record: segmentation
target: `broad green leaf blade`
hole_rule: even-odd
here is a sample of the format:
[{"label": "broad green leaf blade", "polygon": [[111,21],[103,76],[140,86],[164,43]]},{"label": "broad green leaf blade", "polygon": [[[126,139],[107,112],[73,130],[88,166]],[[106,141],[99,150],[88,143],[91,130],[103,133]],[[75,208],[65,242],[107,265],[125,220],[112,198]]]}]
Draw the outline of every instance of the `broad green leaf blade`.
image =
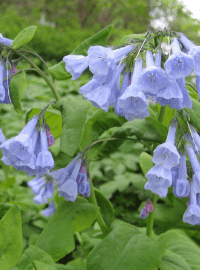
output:
[{"label": "broad green leaf blade", "polygon": [[114,29],[114,25],[109,25],[104,28],[91,37],[87,39],[77,46],[70,54],[75,55],[87,55],[87,52],[90,46],[94,46],[98,45],[105,46],[105,45],[107,42],[113,29]]},{"label": "broad green leaf blade", "polygon": [[98,206],[100,207],[100,211],[103,218],[107,226],[109,227],[112,222],[114,218],[114,211],[113,207],[111,203],[99,190],[95,189],[95,194],[97,201]]},{"label": "broad green leaf blade", "polygon": [[[58,114],[60,113],[52,112],[48,110],[49,111],[45,111],[45,117],[46,121],[50,128],[50,130],[53,135],[55,139],[59,137],[61,135],[62,129],[62,117]],[[41,110],[42,109],[34,108],[29,111],[26,116],[26,122],[28,122],[34,115],[38,114]]]},{"label": "broad green leaf blade", "polygon": [[141,234],[140,235],[138,231],[135,227],[128,224],[129,225],[124,225],[118,226],[89,253],[88,261],[87,270],[103,270],[107,269],[112,270],[139,270],[137,269],[144,270],[155,270],[159,263],[165,251],[165,246],[158,241]]},{"label": "broad green leaf blade", "polygon": [[34,261],[33,262],[34,266],[36,270],[57,270],[56,266],[46,264],[40,261],[36,260]]},{"label": "broad green leaf blade", "polygon": [[22,253],[23,249],[22,225],[21,222],[21,214],[18,206],[14,205],[9,209],[0,221],[0,269],[3,270],[7,270],[15,266],[17,263]]},{"label": "broad green leaf blade", "polygon": [[82,138],[86,119],[86,115],[88,108],[88,102],[84,100],[82,101],[81,101],[75,97],[72,98],[72,97],[62,103],[62,109],[61,113],[62,113],[63,122],[61,138],[61,151],[71,156],[73,156],[80,145]]},{"label": "broad green leaf blade", "polygon": [[125,44],[126,43],[130,40],[136,39],[140,39],[144,40],[145,37],[147,33],[145,32],[146,33],[136,34],[130,34],[122,37],[119,43],[121,44]]},{"label": "broad green leaf blade", "polygon": [[90,145],[93,142],[98,139],[101,134],[112,127],[120,126],[127,121],[125,119],[114,114],[114,112],[110,112],[110,111],[106,113],[102,110],[98,110],[91,118],[89,118],[85,126],[83,136],[81,143],[81,146],[83,149]]},{"label": "broad green leaf blade", "polygon": [[53,260],[49,254],[48,254],[43,250],[37,247],[30,245],[24,252],[21,257],[17,266],[19,270],[35,270],[34,263],[32,263],[36,260],[40,260],[39,261],[44,263],[50,266],[54,266],[55,264]]},{"label": "broad green leaf blade", "polygon": [[189,121],[198,131],[199,134],[200,132],[200,120],[199,122],[200,116],[200,102],[192,98],[191,98],[193,105],[192,109],[186,109],[188,108],[183,109],[190,115],[190,121]]},{"label": "broad green leaf blade", "polygon": [[145,152],[143,152],[140,156],[140,166],[144,175],[152,168],[154,164],[153,164],[152,160],[152,156]]},{"label": "broad green leaf blade", "polygon": [[161,261],[159,265],[159,269],[162,270],[192,270],[191,268],[184,259],[183,257],[169,250],[166,250],[165,254],[163,256]]},{"label": "broad green leaf blade", "polygon": [[162,243],[166,245],[167,249],[181,256],[186,262],[190,267],[192,269],[199,270],[200,268],[200,248],[188,237],[175,231],[174,229],[160,235],[159,240]]},{"label": "broad green leaf blade", "polygon": [[10,96],[14,107],[17,112],[21,114],[22,113],[21,104],[20,105],[22,95],[26,87],[26,74],[24,71],[14,76],[10,82]]},{"label": "broad green leaf blade", "polygon": [[[98,45],[105,46],[109,38],[112,30],[113,30],[114,26],[115,25],[109,25],[91,37],[87,39],[77,46],[70,54],[73,55],[87,55],[87,51],[91,45],[92,46]],[[61,62],[53,66],[48,69],[51,74],[55,79],[60,80],[64,80],[69,78],[72,76],[66,71],[65,66],[65,62],[62,60]]]},{"label": "broad green leaf blade", "polygon": [[63,200],[59,205],[56,211],[42,232],[36,244],[40,248],[41,248],[51,255],[55,261],[56,261],[63,257],[70,252],[75,248],[74,244],[73,231],[75,232],[86,229],[88,227],[93,223],[97,216],[99,209],[95,206],[91,204],[84,198],[78,197],[76,201],[72,202]]},{"label": "broad green leaf blade", "polygon": [[57,270],[86,270],[86,265],[85,261],[82,260],[84,259],[78,258],[74,260],[69,262],[69,263],[66,264],[68,265],[56,264]]},{"label": "broad green leaf blade", "polygon": [[162,122],[164,126],[168,128],[171,121],[174,117],[175,115],[175,109],[170,109],[169,105],[166,105],[168,106],[164,106],[166,107],[164,117],[163,122]]},{"label": "broad green leaf blade", "polygon": [[12,43],[11,46],[13,49],[17,49],[31,41],[35,34],[37,27],[38,26],[30,26],[20,32],[15,38]]}]

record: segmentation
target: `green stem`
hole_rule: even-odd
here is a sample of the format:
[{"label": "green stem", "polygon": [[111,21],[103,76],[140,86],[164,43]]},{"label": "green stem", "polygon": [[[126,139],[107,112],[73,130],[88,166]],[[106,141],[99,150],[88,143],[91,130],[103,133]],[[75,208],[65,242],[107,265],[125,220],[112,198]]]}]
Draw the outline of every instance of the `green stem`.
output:
[{"label": "green stem", "polygon": [[153,212],[149,212],[148,218],[147,221],[147,228],[146,235],[150,237],[152,236],[153,227],[155,212],[156,204],[157,200],[157,196],[158,198],[157,194],[153,194],[152,192],[152,198],[153,208]]},{"label": "green stem", "polygon": [[[107,235],[109,232],[109,230],[100,212],[100,210],[97,217],[97,221],[104,235]],[[91,194],[89,198],[89,201],[93,204],[98,207],[97,201],[96,198],[94,189],[93,184],[91,178],[90,181]]]},{"label": "green stem", "polygon": [[46,82],[50,88],[56,100],[59,101],[60,99],[60,97],[57,91],[54,86],[48,78],[37,65],[33,62],[27,57],[18,51],[16,50],[14,50],[15,53],[22,57],[34,68],[35,68],[38,73]]}]

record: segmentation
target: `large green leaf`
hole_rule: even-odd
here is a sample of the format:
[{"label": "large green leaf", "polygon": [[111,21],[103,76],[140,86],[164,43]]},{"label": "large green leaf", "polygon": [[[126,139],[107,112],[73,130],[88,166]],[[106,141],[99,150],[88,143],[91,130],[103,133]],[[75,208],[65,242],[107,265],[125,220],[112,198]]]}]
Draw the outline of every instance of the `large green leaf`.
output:
[{"label": "large green leaf", "polygon": [[[17,265],[19,270],[35,270],[34,261],[37,260],[50,266],[54,266],[55,264],[51,256],[41,249],[37,247],[30,245],[24,252],[21,257]],[[52,270],[54,269],[53,267]]]},{"label": "large green leaf", "polygon": [[[160,235],[159,240],[163,245],[166,245],[167,249],[178,255],[182,257],[182,261],[180,258],[179,262],[180,264],[182,263],[183,265],[183,260],[187,261],[186,262],[185,268],[175,268],[175,265],[173,269],[181,269],[179,270],[186,269],[199,270],[200,268],[200,248],[188,237],[174,230],[170,230],[165,233]],[[163,260],[164,262],[161,261],[160,265],[166,264],[166,260],[169,262],[169,253],[167,253],[164,255]],[[172,255],[171,260],[171,264],[173,263],[173,259],[174,257]],[[187,264],[190,268],[186,268]],[[166,255],[167,254],[168,259],[166,259]],[[166,268],[161,268],[161,270],[165,269]]]},{"label": "large green leaf", "polygon": [[34,36],[35,32],[37,28],[37,26],[30,26],[20,32],[15,38],[12,43],[11,46],[13,49],[17,49],[31,41]]},{"label": "large green leaf", "polygon": [[111,203],[99,190],[95,189],[95,194],[97,201],[98,206],[100,207],[100,211],[103,218],[107,226],[109,227],[112,222],[114,218],[114,211],[113,207]]},{"label": "large green leaf", "polygon": [[144,40],[147,33],[145,32],[146,33],[136,34],[132,34],[126,35],[122,37],[119,43],[122,44],[124,44],[130,41],[131,40],[136,39],[140,39]]},{"label": "large green leaf", "polygon": [[155,270],[159,263],[165,251],[165,245],[155,239],[152,239],[144,235],[140,234],[136,227],[130,225],[123,224],[125,225],[118,226],[104,239],[101,242],[101,243],[94,248],[89,255],[87,269],[90,270],[103,270],[107,269],[112,270],[139,270]]},{"label": "large green leaf", "polygon": [[68,264],[67,262],[67,265],[56,264],[57,270],[86,270],[86,263],[82,260],[84,259],[78,258],[74,260],[69,262]]},{"label": "large green leaf", "polygon": [[16,204],[9,209],[0,221],[0,269],[3,270],[7,270],[15,266],[17,263],[22,253],[23,249],[22,227],[21,220],[21,216],[19,208]]},{"label": "large green leaf", "polygon": [[26,87],[26,74],[24,71],[18,74],[13,77],[10,83],[10,96],[14,107],[17,112],[21,114],[22,112],[21,106],[20,102],[21,102],[22,95]]},{"label": "large green leaf", "polygon": [[[50,128],[51,132],[53,135],[55,139],[59,137],[61,135],[62,131],[62,118],[59,114],[54,111],[54,112],[49,111],[45,111],[45,117],[46,121]],[[28,122],[34,115],[38,114],[41,110],[42,109],[34,108],[29,111],[26,116],[26,121]]]},{"label": "large green leaf", "polygon": [[75,202],[71,202],[63,200],[59,205],[56,211],[44,229],[36,242],[36,246],[44,250],[51,255],[54,260],[56,261],[63,257],[70,252],[75,248],[74,242],[73,233],[84,229],[88,227],[93,223],[97,216],[99,209],[95,206],[91,204],[84,198],[78,197]]},{"label": "large green leaf", "polygon": [[73,156],[80,145],[82,138],[86,119],[86,115],[88,108],[88,102],[84,100],[82,101],[81,101],[75,97],[71,97],[62,103],[62,110],[61,110],[63,121],[62,131],[61,138],[61,151],[71,156]]},{"label": "large green leaf", "polygon": [[[113,31],[114,25],[109,25],[91,37],[87,39],[77,46],[71,53],[71,55],[87,55],[87,51],[91,45],[92,46],[99,45],[104,46],[107,42],[107,41],[110,36],[112,29]],[[64,80],[69,78],[72,76],[66,71],[65,67],[65,63],[66,62],[62,61],[61,62],[49,68],[49,71],[54,78],[58,80]]]},{"label": "large green leaf", "polygon": [[55,265],[49,265],[37,260],[33,261],[33,262],[35,269],[36,270],[57,270],[57,269]]}]

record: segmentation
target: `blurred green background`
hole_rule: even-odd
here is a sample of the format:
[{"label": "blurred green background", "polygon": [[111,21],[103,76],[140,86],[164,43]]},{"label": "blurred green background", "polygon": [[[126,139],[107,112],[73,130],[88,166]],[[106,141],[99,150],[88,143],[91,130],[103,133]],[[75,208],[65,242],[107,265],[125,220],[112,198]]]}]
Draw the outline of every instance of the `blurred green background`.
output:
[{"label": "blurred green background", "polygon": [[[183,5],[174,0],[153,1],[147,0],[97,0],[76,0],[72,1],[50,0],[20,1],[14,0],[10,1],[2,0],[0,15],[0,31],[5,37],[13,39],[22,30],[31,25],[37,25],[38,29],[34,38],[29,45],[33,49],[47,61],[50,66],[62,60],[63,56],[67,55],[81,42],[109,24],[116,25],[107,44],[116,44],[125,35],[133,33],[143,33],[150,27],[157,30],[170,27],[176,31],[183,32],[197,44],[200,44],[199,30],[200,26],[200,21],[191,18],[191,13],[185,10]],[[139,218],[139,213],[146,201],[150,197],[150,193],[144,190],[145,179],[140,163],[140,153],[147,151],[140,142],[135,143],[127,141],[109,155],[106,155],[100,159],[93,160],[90,166],[91,177],[94,182],[94,186],[99,188],[102,193],[112,201],[115,211],[115,217],[142,227],[146,226],[146,221]],[[0,178],[0,203],[17,203],[21,206],[23,221],[24,246],[34,244],[38,236],[48,219],[41,215],[42,206],[34,204],[32,200],[33,196],[31,191],[26,184],[29,179],[26,175],[6,166],[1,163]],[[29,73],[27,77],[27,86],[22,99],[23,114],[18,116],[12,105],[2,105],[0,109],[1,115],[1,126],[7,138],[16,136],[25,123],[25,115],[32,108],[43,108],[53,97],[45,82],[35,74]],[[185,210],[187,199],[175,199],[170,189],[168,197],[158,201],[158,205],[155,218],[155,233],[161,233],[171,228],[184,228],[187,233],[200,243],[200,236],[197,230],[198,228],[182,222],[182,217]],[[78,256],[86,256],[97,241],[93,236],[99,229],[89,229],[81,233],[84,249],[78,243],[75,251],[62,261],[64,263]],[[77,81],[68,80],[56,82],[59,93],[63,99],[68,95],[76,96],[82,99],[78,92],[79,87],[89,80],[89,74],[85,74]],[[66,166],[71,158],[61,152],[59,146],[59,139],[57,139],[55,145],[50,148],[56,161],[56,169]],[[24,68],[29,66],[24,62],[20,62],[17,69]],[[8,209],[1,209],[1,216]],[[57,203],[61,199],[56,196]],[[91,111],[91,115],[97,110]]]}]

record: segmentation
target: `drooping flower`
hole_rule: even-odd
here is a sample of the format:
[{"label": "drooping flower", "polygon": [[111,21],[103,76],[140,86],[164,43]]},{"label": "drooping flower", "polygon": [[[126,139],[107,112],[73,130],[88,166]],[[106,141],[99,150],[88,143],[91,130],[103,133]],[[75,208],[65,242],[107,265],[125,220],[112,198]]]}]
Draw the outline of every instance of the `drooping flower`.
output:
[{"label": "drooping flower", "polygon": [[183,221],[192,225],[195,225],[200,223],[200,208],[197,204],[196,197],[195,191],[194,193],[193,183],[191,184],[190,199],[190,203],[183,217]]},{"label": "drooping flower", "polygon": [[3,133],[2,129],[0,129],[0,145],[4,142],[5,142],[6,139],[4,134]]},{"label": "drooping flower", "polygon": [[65,63],[65,68],[72,76],[72,80],[74,80],[78,79],[83,72],[88,68],[89,62],[89,58],[88,56],[78,55],[68,55],[63,58],[63,59]]},{"label": "drooping flower", "polygon": [[13,40],[3,37],[1,33],[0,34],[0,43],[4,43],[2,44],[9,46],[12,44]]},{"label": "drooping flower", "polygon": [[145,219],[149,214],[149,213],[145,207],[143,209],[142,207],[140,214],[140,218]]},{"label": "drooping flower", "polygon": [[163,167],[164,166],[155,165],[148,171],[146,175],[145,175],[148,180],[149,184],[155,186],[161,187],[165,189],[171,186],[172,184],[172,179],[171,172],[170,170]]},{"label": "drooping flower", "polygon": [[4,101],[5,97],[5,89],[3,84],[4,74],[4,67],[3,63],[0,62],[0,101]]},{"label": "drooping flower", "polygon": [[47,208],[42,211],[42,215],[48,217],[52,215],[53,215],[53,214],[55,211],[55,203],[54,202],[50,202]]},{"label": "drooping flower", "polygon": [[190,97],[188,91],[185,86],[185,78],[180,78],[182,79],[177,79],[177,82],[181,90],[183,96],[183,100],[178,105],[177,103],[176,109],[180,110],[184,108],[187,108],[192,109],[192,102]]},{"label": "drooping flower", "polygon": [[180,162],[178,172],[178,176],[176,180],[173,185],[173,192],[176,197],[180,197],[180,198],[189,196],[190,190],[190,185],[188,180],[186,179],[187,175],[186,159],[186,155],[184,154],[185,155],[180,155]]},{"label": "drooping flower", "polygon": [[171,124],[169,127],[169,129],[167,137],[166,142],[158,146],[154,151],[153,157],[152,161],[157,165],[160,165],[167,169],[172,169],[172,167],[177,166],[179,163],[180,156],[175,146],[176,124]]},{"label": "drooping flower", "polygon": [[166,72],[160,67],[155,66],[155,64],[153,59],[153,55],[151,51],[147,51],[146,54],[146,68],[142,70],[142,71],[139,78],[139,82],[138,82],[141,88],[141,90],[145,93],[149,93],[155,95],[163,88],[167,86],[168,82],[168,78]]},{"label": "drooping flower", "polygon": [[176,79],[184,78],[188,76],[194,68],[194,61],[192,57],[182,52],[180,48],[180,45],[177,39],[175,38],[174,38],[171,45],[172,45],[172,54],[165,63],[164,65],[167,73],[170,77],[171,76]]},{"label": "drooping flower", "polygon": [[160,196],[161,197],[166,197],[168,192],[168,188],[165,188],[160,185],[155,184],[155,185],[151,183],[148,181],[147,181],[144,187],[144,189],[149,190],[154,193]]},{"label": "drooping flower", "polygon": [[0,100],[0,103],[4,103],[8,104],[12,103],[10,95],[10,83],[12,78],[8,78],[8,76],[10,76],[12,74],[16,73],[17,71],[14,65],[12,65],[12,68],[8,69],[7,70],[5,63],[4,65],[4,69],[3,80],[4,78],[3,84],[5,91],[5,98],[4,100]]}]

